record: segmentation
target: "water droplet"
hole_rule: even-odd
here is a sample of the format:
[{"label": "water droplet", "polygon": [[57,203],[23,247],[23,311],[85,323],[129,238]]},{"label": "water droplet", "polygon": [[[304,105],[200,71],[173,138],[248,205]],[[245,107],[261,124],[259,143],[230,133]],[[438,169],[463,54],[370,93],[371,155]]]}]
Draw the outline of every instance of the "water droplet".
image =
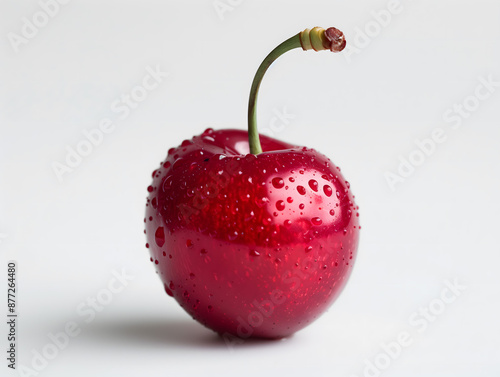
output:
[{"label": "water droplet", "polygon": [[172,291],[168,288],[166,284],[164,284],[164,288],[167,294],[171,297],[173,297],[173,295]]},{"label": "water droplet", "polygon": [[251,213],[246,214],[244,220],[247,221],[251,220],[255,215],[256,214],[252,211],[249,212]]},{"label": "water droplet", "polygon": [[157,260],[155,260],[155,264],[159,264],[159,261]]},{"label": "water droplet", "polygon": [[292,197],[288,197],[287,200],[288,203],[292,203],[293,202],[293,198]]},{"label": "water droplet", "polygon": [[283,200],[280,200],[276,202],[276,208],[280,211],[284,210],[285,208],[285,204]]},{"label": "water droplet", "polygon": [[155,238],[156,244],[160,247],[162,247],[163,246],[165,242],[165,238],[164,229],[163,227],[158,227],[155,233]]},{"label": "water droplet", "polygon": [[288,219],[284,221],[284,225],[288,227],[289,226],[292,224],[291,220]]},{"label": "water droplet", "polygon": [[186,239],[186,245],[188,248],[192,248],[194,244],[192,240],[188,239],[187,241]]},{"label": "water droplet", "polygon": [[163,163],[163,167],[166,169],[170,168],[171,164],[171,163],[167,161]]},{"label": "water droplet", "polygon": [[260,256],[260,253],[256,250],[250,250],[249,255],[255,257]]},{"label": "water droplet", "polygon": [[304,195],[306,194],[306,190],[303,186],[299,185],[298,187],[297,185],[297,190],[299,194]]},{"label": "water droplet", "polygon": [[336,194],[337,198],[340,198],[340,193],[337,189]]},{"label": "water droplet", "polygon": [[332,195],[333,191],[331,187],[327,185],[324,185],[323,189],[326,196],[329,197]]},{"label": "water droplet", "polygon": [[299,203],[299,209],[301,209],[301,210],[305,208],[305,206],[302,202],[300,205]]},{"label": "water droplet", "polygon": [[348,189],[350,188],[350,183],[347,181],[345,181],[345,183]]},{"label": "water droplet", "polygon": [[146,243],[145,247],[146,245],[146,248],[149,248],[149,243]]},{"label": "water droplet", "polygon": [[291,182],[295,182],[295,178],[293,177],[289,177],[289,181]]},{"label": "water droplet", "polygon": [[331,216],[334,216],[335,214],[335,212],[332,208],[329,212]]},{"label": "water droplet", "polygon": [[318,226],[322,224],[322,222],[321,218],[317,217],[313,217],[311,220],[312,224]]},{"label": "water droplet", "polygon": [[316,180],[312,179],[308,182],[310,188],[314,191],[317,192],[318,190],[318,182]]},{"label": "water droplet", "polygon": [[277,258],[273,261],[277,264],[281,263],[281,259],[279,258]]},{"label": "water droplet", "polygon": [[312,251],[313,249],[313,247],[311,246],[307,246],[305,249],[306,253],[308,253]]},{"label": "water droplet", "polygon": [[213,142],[216,140],[212,137],[210,136],[205,136],[202,138],[204,141]]},{"label": "water droplet", "polygon": [[283,187],[284,185],[284,181],[281,177],[277,177],[272,179],[272,185],[277,189],[279,189]]},{"label": "water droplet", "polygon": [[152,203],[153,208],[156,209],[157,209],[157,198],[155,198],[157,197],[153,198]]},{"label": "water droplet", "polygon": [[154,189],[153,186],[149,185],[151,186],[148,186],[147,191],[151,193]]},{"label": "water droplet", "polygon": [[255,200],[256,204],[258,207],[262,207],[268,203],[270,202],[269,198],[265,197],[257,198]]},{"label": "water droplet", "polygon": [[172,166],[172,170],[176,170],[187,162],[187,161],[182,158],[177,158],[174,162]]},{"label": "water droplet", "polygon": [[163,192],[167,192],[172,186],[173,180],[172,176],[167,176],[163,182],[162,188]]}]

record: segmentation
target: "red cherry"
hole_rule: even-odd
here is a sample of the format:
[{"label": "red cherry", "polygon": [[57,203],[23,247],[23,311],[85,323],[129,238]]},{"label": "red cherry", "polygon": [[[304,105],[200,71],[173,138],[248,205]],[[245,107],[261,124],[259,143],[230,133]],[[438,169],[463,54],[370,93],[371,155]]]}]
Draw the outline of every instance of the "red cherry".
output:
[{"label": "red cherry", "polygon": [[173,297],[196,320],[224,336],[278,338],[290,335],[314,321],[334,302],[347,282],[356,256],[360,229],[357,210],[349,185],[335,165],[328,158],[312,149],[296,146],[265,136],[259,137],[256,126],[255,103],[260,82],[266,70],[277,57],[293,48],[340,51],[345,45],[342,33],[336,29],[310,28],[284,42],[268,55],[257,72],[251,91],[249,109],[249,131],[207,129],[203,134],[184,141],[178,148],[169,148],[167,157],[153,175],[153,181],[147,190],[149,194],[146,207],[146,235],[151,259],[168,295]]},{"label": "red cherry", "polygon": [[[357,207],[344,178],[330,160],[312,149],[305,150],[265,136],[260,137],[264,153],[249,155],[248,132],[239,130],[208,131],[193,138],[190,144],[169,155],[153,180],[150,200],[156,199],[157,208],[146,206],[146,217],[154,219],[146,223],[147,236],[152,259],[159,262],[155,266],[168,291],[191,316],[208,327],[222,334],[227,333],[242,337],[249,336],[274,338],[287,336],[308,325],[329,307],[342,290],[352,269],[352,260],[356,255],[359,231],[358,216],[352,216]],[[330,195],[332,191],[340,192],[340,196]],[[331,187],[320,191],[318,187]]]}]

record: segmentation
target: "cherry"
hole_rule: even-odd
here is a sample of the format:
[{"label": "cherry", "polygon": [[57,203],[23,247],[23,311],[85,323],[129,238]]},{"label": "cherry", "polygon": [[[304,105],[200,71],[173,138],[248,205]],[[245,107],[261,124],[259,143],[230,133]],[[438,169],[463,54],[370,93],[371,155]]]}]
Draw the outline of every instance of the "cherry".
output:
[{"label": "cherry", "polygon": [[349,186],[338,168],[325,156],[312,149],[292,145],[257,133],[255,105],[260,82],[266,70],[277,57],[293,48],[340,51],[346,46],[343,34],[336,29],[313,28],[300,33],[284,42],[269,54],[258,70],[251,90],[249,110],[249,131],[209,129],[169,150],[166,159],[153,174],[146,206],[146,233],[151,259],[168,295],[172,296],[195,319],[228,339],[253,337],[276,338],[288,336],[308,325],[322,314],[340,294],[348,279],[356,256],[359,234],[358,210]]}]

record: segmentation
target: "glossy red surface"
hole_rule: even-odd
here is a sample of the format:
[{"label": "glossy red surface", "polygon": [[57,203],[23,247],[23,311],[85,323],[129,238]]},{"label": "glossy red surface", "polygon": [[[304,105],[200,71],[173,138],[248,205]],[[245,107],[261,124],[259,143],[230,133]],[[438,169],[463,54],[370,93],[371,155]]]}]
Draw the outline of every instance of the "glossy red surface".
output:
[{"label": "glossy red surface", "polygon": [[201,135],[185,141],[177,148],[170,149],[166,159],[154,173],[146,206],[146,234],[151,258],[167,292],[196,320],[225,336],[278,338],[287,336],[303,328],[320,316],[340,294],[349,276],[356,256],[359,234],[358,209],[349,188],[349,184],[330,160],[312,149],[290,145],[261,135],[263,154],[249,155],[247,131],[208,129]]}]

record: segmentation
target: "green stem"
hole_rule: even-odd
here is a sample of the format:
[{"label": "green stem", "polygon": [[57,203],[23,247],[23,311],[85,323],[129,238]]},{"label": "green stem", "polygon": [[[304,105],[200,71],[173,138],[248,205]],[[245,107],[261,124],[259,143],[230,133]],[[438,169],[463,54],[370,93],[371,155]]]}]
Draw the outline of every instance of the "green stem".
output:
[{"label": "green stem", "polygon": [[290,50],[301,47],[304,51],[311,50],[320,51],[325,50],[329,50],[333,52],[338,52],[343,50],[346,44],[343,33],[339,30],[333,27],[326,29],[319,27],[315,27],[303,31],[285,41],[275,48],[264,60],[259,67],[254,78],[250,92],[248,114],[248,129],[250,152],[252,154],[257,154],[262,153],[262,149],[257,128],[256,111],[256,103],[261,82],[265,73],[272,63],[279,57]]},{"label": "green stem", "polygon": [[262,153],[262,148],[260,142],[257,126],[256,111],[256,103],[261,82],[267,70],[276,59],[285,53],[293,49],[301,47],[300,33],[285,41],[275,48],[264,60],[259,67],[254,78],[250,92],[248,114],[248,128],[250,152],[252,154],[257,154]]}]

